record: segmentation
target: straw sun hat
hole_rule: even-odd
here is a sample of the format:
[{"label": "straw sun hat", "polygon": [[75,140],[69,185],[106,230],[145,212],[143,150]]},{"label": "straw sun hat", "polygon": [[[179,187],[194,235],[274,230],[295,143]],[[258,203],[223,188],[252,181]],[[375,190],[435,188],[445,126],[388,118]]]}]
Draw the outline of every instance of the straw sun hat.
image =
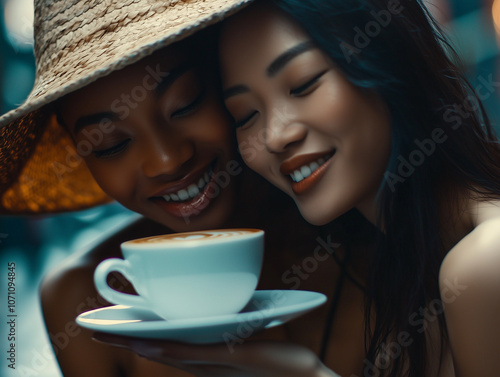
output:
[{"label": "straw sun hat", "polygon": [[37,70],[34,87],[27,100],[18,108],[0,117],[0,214],[41,214],[84,209],[110,200],[99,188],[77,154],[67,132],[58,125],[50,105],[59,98],[119,69],[135,62],[161,48],[180,40],[209,25],[217,22],[248,4],[250,0],[34,0],[35,10],[34,27]]}]

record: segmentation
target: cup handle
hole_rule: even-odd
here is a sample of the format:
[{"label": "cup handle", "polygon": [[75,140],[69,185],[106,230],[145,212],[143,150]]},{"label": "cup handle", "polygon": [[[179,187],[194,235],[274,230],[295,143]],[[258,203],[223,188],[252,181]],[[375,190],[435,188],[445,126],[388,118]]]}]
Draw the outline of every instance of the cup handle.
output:
[{"label": "cup handle", "polygon": [[110,272],[115,271],[120,273],[126,277],[133,284],[129,271],[130,265],[128,261],[117,258],[111,258],[106,260],[105,260],[98,265],[94,273],[94,283],[99,293],[108,301],[114,304],[130,306],[144,308],[148,308],[149,306],[145,300],[141,296],[123,293],[111,288],[107,283],[107,277]]}]

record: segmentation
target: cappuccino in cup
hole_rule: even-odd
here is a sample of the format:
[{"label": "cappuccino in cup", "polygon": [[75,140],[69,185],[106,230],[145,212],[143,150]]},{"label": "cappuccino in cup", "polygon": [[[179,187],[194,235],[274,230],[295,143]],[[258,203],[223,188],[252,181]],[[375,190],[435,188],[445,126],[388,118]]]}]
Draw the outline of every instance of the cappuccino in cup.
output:
[{"label": "cappuccino in cup", "polygon": [[[263,230],[242,228],[191,232],[162,235],[129,241],[122,244],[121,248],[124,259],[112,258],[101,262],[95,271],[94,280],[99,293],[107,300],[112,303],[149,309],[167,320],[172,319],[197,318],[236,313],[243,309],[252,297],[258,282],[262,265],[264,242],[264,234]],[[121,272],[132,284],[139,295],[131,295],[116,291],[107,284],[107,276],[111,271]]]}]

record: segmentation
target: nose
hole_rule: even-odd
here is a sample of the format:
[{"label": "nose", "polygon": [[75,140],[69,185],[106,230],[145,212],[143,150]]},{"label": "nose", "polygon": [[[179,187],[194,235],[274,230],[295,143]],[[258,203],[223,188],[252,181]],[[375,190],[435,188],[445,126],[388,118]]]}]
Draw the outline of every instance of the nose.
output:
[{"label": "nose", "polygon": [[173,135],[165,135],[165,137],[151,140],[143,150],[143,162],[142,166],[144,175],[149,178],[153,178],[163,176],[172,176],[177,174],[187,162],[191,160],[195,154],[195,147],[191,140],[179,137],[169,137]]},{"label": "nose", "polygon": [[296,119],[296,116],[282,112],[275,111],[268,117],[265,137],[267,150],[272,153],[279,153],[283,152],[295,144],[304,140],[307,134],[307,129],[306,125]]}]

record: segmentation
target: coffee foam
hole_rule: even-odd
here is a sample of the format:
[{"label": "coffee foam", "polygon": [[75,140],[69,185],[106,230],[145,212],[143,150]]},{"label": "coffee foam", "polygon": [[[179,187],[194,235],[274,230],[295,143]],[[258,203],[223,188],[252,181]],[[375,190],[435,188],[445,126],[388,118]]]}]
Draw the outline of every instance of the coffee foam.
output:
[{"label": "coffee foam", "polygon": [[181,243],[183,244],[196,243],[201,241],[204,242],[209,242],[223,240],[236,239],[246,237],[260,233],[263,233],[263,230],[242,228],[240,229],[226,229],[202,231],[197,231],[180,233],[176,233],[149,237],[124,242],[129,246],[149,245],[158,244],[177,244]]}]

